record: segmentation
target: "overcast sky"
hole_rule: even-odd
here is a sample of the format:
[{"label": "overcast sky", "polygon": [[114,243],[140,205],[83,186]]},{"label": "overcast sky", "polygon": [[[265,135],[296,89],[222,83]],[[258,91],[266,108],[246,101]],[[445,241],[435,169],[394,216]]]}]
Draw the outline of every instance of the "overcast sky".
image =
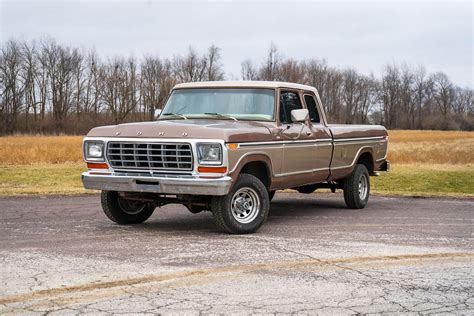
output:
[{"label": "overcast sky", "polygon": [[27,40],[52,37],[60,43],[77,47],[86,50],[93,48],[102,56],[129,56],[158,55],[162,57],[171,57],[176,54],[185,54],[190,45],[203,53],[212,43],[221,48],[222,59],[228,78],[240,78],[240,63],[248,57],[258,63],[263,61],[271,41],[276,44],[282,56],[300,59],[311,58],[326,58],[330,65],[340,67],[353,67],[361,72],[379,74],[386,63],[405,63],[415,66],[422,64],[431,72],[442,71],[448,74],[454,82],[462,86],[473,87],[473,53],[474,49],[473,32],[473,5],[471,1],[390,1],[323,1],[315,2],[277,1],[249,1],[245,2],[229,1],[211,2],[185,1],[113,1],[109,0],[83,1],[42,1],[0,0],[1,19],[0,26],[2,43],[11,38]]}]

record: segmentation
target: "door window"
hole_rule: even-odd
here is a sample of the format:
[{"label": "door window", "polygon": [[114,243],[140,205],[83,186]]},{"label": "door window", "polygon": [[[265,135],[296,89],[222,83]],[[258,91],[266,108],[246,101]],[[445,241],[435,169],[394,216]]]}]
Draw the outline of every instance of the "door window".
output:
[{"label": "door window", "polygon": [[320,119],[318,111],[314,97],[310,95],[305,95],[304,97],[307,108],[309,112],[310,119],[312,123],[320,123]]},{"label": "door window", "polygon": [[291,116],[291,111],[295,109],[302,109],[302,105],[299,98],[298,94],[294,92],[287,91],[283,91],[280,95],[280,112],[279,114],[280,118],[280,122],[284,124],[290,124],[292,123]]}]

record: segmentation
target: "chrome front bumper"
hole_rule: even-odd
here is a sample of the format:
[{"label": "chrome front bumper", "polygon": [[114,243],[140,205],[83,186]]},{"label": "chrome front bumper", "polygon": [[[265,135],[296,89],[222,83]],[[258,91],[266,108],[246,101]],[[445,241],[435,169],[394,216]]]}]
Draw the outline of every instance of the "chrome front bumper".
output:
[{"label": "chrome front bumper", "polygon": [[139,176],[132,176],[93,174],[89,172],[84,172],[81,177],[85,188],[110,191],[129,192],[141,192],[165,194],[179,194],[202,195],[208,195],[219,196],[226,195],[229,191],[232,185],[232,179],[228,176],[210,179],[193,177],[161,177]]}]

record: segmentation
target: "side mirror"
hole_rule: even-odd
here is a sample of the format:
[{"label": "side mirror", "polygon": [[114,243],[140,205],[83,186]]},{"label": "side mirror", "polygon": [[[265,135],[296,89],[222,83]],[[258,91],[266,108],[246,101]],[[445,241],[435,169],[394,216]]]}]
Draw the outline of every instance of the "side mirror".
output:
[{"label": "side mirror", "polygon": [[303,122],[307,121],[309,117],[309,113],[307,109],[297,109],[291,111],[291,118],[292,122]]},{"label": "side mirror", "polygon": [[157,119],[158,119],[162,111],[162,109],[155,109],[154,114],[154,118]]}]

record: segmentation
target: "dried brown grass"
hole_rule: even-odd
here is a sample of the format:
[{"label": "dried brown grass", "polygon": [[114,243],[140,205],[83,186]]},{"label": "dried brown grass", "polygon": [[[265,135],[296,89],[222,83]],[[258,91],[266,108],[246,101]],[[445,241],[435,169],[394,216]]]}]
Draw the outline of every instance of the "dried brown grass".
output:
[{"label": "dried brown grass", "polygon": [[389,132],[389,152],[388,159],[394,163],[403,164],[441,164],[470,165],[474,164],[474,132],[452,131],[431,131],[393,130]]},{"label": "dried brown grass", "polygon": [[83,161],[81,149],[83,136],[8,136],[6,137],[0,137],[0,165],[18,165],[41,164],[78,163]]},{"label": "dried brown grass", "polygon": [[[448,131],[423,131],[401,130],[391,130],[389,134],[389,159],[396,164],[437,164],[474,165],[474,132]],[[8,136],[0,138],[0,165],[58,164],[65,163],[82,163],[81,143],[83,136]]]}]

